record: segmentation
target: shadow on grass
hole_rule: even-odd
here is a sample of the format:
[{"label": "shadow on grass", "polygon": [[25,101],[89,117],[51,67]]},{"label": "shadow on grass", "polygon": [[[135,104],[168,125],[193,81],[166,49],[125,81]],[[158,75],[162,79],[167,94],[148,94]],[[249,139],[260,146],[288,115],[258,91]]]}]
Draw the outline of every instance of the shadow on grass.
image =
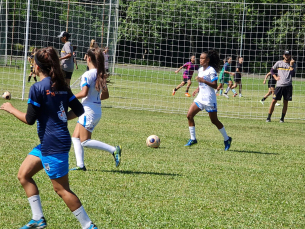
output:
[{"label": "shadow on grass", "polygon": [[91,169],[87,169],[87,171],[94,171],[105,172],[112,173],[129,174],[146,175],[151,175],[168,176],[181,176],[183,175],[171,173],[166,173],[150,172],[135,171],[125,170],[107,170]]},{"label": "shadow on grass", "polygon": [[230,150],[228,151],[243,153],[248,153],[259,154],[274,155],[279,155],[279,153],[268,153],[255,151],[241,150]]}]

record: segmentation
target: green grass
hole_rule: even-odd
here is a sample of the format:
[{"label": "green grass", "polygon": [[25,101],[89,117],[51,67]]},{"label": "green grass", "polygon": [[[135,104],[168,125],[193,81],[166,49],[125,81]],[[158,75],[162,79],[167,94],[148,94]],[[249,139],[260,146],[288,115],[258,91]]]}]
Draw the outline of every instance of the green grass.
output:
[{"label": "green grass", "polygon": [[[305,161],[304,149],[305,145],[304,121],[288,120],[281,125],[277,120],[270,123],[258,120],[220,118],[229,135],[233,137],[233,143],[230,151],[225,151],[221,134],[210,122],[206,113],[195,118],[198,144],[188,148],[183,147],[189,138],[186,115],[112,108],[103,108],[103,117],[93,133],[93,138],[114,145],[121,144],[123,149],[121,166],[116,170],[112,156],[105,152],[85,148],[85,161],[88,172],[75,171],[70,173],[70,184],[73,191],[78,195],[90,217],[101,228],[256,228],[305,228],[304,218],[305,206],[304,175]],[[18,168],[29,151],[38,143],[38,139],[35,126],[27,126],[3,111],[0,111],[1,130],[0,153],[0,228],[19,228],[31,218],[31,211],[23,189],[17,179]],[[48,229],[66,228],[80,228],[79,224],[60,198],[56,195],[46,174],[42,171],[34,177],[40,190],[44,213],[48,221]],[[145,140],[151,134],[157,134],[162,141],[159,149],[146,148]],[[26,102],[13,99],[12,104],[21,110],[26,111]],[[70,167],[75,166],[73,147],[70,153]],[[71,120],[69,124],[70,132],[74,130],[76,120]]]}]

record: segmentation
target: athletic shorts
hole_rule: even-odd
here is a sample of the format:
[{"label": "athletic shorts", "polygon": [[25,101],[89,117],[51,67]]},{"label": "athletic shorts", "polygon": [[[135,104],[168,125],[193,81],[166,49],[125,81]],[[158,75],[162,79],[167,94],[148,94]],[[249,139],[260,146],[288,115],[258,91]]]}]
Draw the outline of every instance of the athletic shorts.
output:
[{"label": "athletic shorts", "polygon": [[87,130],[90,132],[93,132],[94,129],[96,125],[97,125],[101,118],[102,113],[97,113],[95,112],[91,109],[86,106],[84,106],[84,110],[85,110],[84,114],[79,117],[78,122],[80,124]]},{"label": "athletic shorts", "polygon": [[272,88],[271,87],[275,88],[276,82],[276,80],[269,80],[268,83],[268,88]]},{"label": "athletic shorts", "polygon": [[192,79],[191,78],[183,78],[183,82],[185,83],[189,82],[187,81]]},{"label": "athletic shorts", "polygon": [[197,100],[195,98],[194,102],[200,110],[207,110],[205,111],[209,113],[212,112],[217,112],[217,105],[215,102],[213,106],[211,106],[205,105],[201,103]]},{"label": "athletic shorts", "polygon": [[290,86],[278,87],[275,88],[274,95],[273,99],[277,100],[281,100],[283,96],[284,101],[285,100],[288,101],[292,101],[292,94],[293,88],[291,84]]},{"label": "athletic shorts", "polygon": [[236,73],[234,76],[234,81],[238,83],[242,82],[241,81],[241,74]]},{"label": "athletic shorts", "polygon": [[224,84],[224,83],[228,84],[230,80],[231,81],[232,81],[231,78],[232,77],[223,77],[220,81],[220,83]]},{"label": "athletic shorts", "polygon": [[63,70],[64,75],[66,79],[71,79],[72,77],[73,72],[67,72]]},{"label": "athletic shorts", "polygon": [[60,153],[44,156],[42,155],[41,150],[41,145],[37,145],[29,154],[40,158],[41,161],[45,171],[51,180],[52,179],[60,178],[62,177],[69,173],[69,152],[64,153]]}]

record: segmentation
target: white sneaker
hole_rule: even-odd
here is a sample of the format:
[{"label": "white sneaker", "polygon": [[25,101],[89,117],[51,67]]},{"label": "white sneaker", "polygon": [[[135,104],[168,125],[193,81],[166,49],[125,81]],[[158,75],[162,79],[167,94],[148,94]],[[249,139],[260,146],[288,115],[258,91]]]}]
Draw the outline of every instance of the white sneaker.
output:
[{"label": "white sneaker", "polygon": [[278,103],[274,104],[277,106],[280,106],[280,104]]},{"label": "white sneaker", "polygon": [[264,105],[264,101],[260,100],[260,102],[263,106]]},{"label": "white sneaker", "polygon": [[242,97],[242,94],[239,94],[239,97]]},{"label": "white sneaker", "polygon": [[228,100],[229,98],[229,96],[227,94],[223,94],[223,96],[225,96]]}]

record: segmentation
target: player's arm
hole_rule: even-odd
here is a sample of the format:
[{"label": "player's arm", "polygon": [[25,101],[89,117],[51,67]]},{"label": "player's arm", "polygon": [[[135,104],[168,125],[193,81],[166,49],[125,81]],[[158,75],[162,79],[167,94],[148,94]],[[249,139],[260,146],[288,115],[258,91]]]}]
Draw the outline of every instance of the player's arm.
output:
[{"label": "player's arm", "polygon": [[265,84],[267,79],[271,74],[271,72],[268,72],[265,77],[263,83],[264,84]]},{"label": "player's arm", "polygon": [[195,96],[199,91],[199,87],[197,87],[197,88],[192,94],[193,97],[195,97]]},{"label": "player's arm", "polygon": [[70,53],[69,53],[65,56],[58,59],[60,60],[67,59],[71,58],[72,54]]},{"label": "player's arm", "polygon": [[292,71],[296,70],[295,69],[295,60],[293,59],[291,59],[290,64],[289,70]]},{"label": "player's arm", "polygon": [[184,66],[185,65],[181,66],[177,71],[176,69],[175,73],[178,73]]},{"label": "player's arm", "polygon": [[229,72],[227,69],[228,65],[227,64],[224,68],[224,73],[232,75],[234,75],[234,73],[233,72]]},{"label": "player's arm", "polygon": [[11,103],[7,102],[3,104],[2,104],[0,108],[2,110],[4,110],[13,115],[21,121],[27,124],[28,124],[27,120],[26,119],[26,113],[20,111],[14,107],[13,106]]},{"label": "player's arm", "polygon": [[82,90],[75,95],[75,96],[77,99],[81,99],[87,96],[89,92],[89,86],[88,85],[84,85],[83,87],[82,85]]},{"label": "player's arm", "polygon": [[276,70],[272,68],[271,71],[271,73],[274,79],[278,81],[280,78],[279,76],[276,76],[275,71]]},{"label": "player's arm", "polygon": [[80,116],[84,113],[84,109],[82,104],[80,103],[78,99],[76,99],[74,95],[73,95],[71,91],[70,94],[72,96],[69,103],[69,107],[71,108],[70,112],[69,110],[67,114],[67,119],[70,120]]}]

